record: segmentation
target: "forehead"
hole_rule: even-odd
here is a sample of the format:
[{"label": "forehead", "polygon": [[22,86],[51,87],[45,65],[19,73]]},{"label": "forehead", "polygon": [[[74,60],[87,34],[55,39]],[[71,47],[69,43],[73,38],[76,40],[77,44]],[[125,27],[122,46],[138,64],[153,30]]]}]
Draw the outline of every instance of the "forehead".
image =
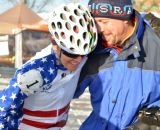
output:
[{"label": "forehead", "polygon": [[102,18],[98,17],[100,18],[94,18],[96,22],[101,22],[110,21],[112,19],[108,18]]},{"label": "forehead", "polygon": [[107,18],[98,17],[93,19],[95,19],[95,22],[107,23],[105,22],[109,23],[116,24],[121,24],[125,23],[124,20],[119,20],[117,19]]}]

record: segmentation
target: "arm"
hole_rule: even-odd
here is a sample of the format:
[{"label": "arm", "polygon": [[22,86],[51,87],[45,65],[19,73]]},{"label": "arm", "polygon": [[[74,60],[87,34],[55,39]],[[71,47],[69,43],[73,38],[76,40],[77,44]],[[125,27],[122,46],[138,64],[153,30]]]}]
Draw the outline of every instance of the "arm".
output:
[{"label": "arm", "polygon": [[124,130],[155,130],[160,128],[160,107],[152,107],[150,108],[145,108],[140,111],[138,117],[138,122],[135,122],[137,123],[131,125]]},{"label": "arm", "polygon": [[108,55],[103,54],[105,53],[105,50],[101,47],[103,46],[97,46],[97,49],[96,47],[95,52],[91,53],[88,57],[88,59],[84,66],[83,67],[81,71],[79,80],[78,85],[78,86],[75,93],[74,98],[78,98],[85,90],[85,89],[91,85],[91,82],[92,84],[95,78],[95,76],[99,71],[100,67],[104,62],[105,61],[104,58]]},{"label": "arm", "polygon": [[13,129],[17,129],[18,127],[18,121],[22,114],[22,112],[21,112],[24,100],[27,96],[23,93],[21,91],[17,84],[17,75],[15,75],[10,82],[8,87],[5,88],[0,94],[0,130]]},{"label": "arm", "polygon": [[74,98],[77,98],[81,96],[79,95],[82,95],[86,88],[90,85],[91,80],[92,79],[88,77],[86,78],[81,82],[79,83],[75,93]]},{"label": "arm", "polygon": [[22,110],[24,101],[26,97],[30,95],[35,93],[35,91],[38,91],[43,82],[42,77],[40,73],[36,68],[34,69],[28,65],[31,65],[29,64],[27,65],[25,65],[20,69],[17,71],[15,75],[11,80],[9,84],[0,94],[0,130],[4,130],[9,129],[9,130],[14,129],[18,129],[19,122],[20,118],[22,115]]}]

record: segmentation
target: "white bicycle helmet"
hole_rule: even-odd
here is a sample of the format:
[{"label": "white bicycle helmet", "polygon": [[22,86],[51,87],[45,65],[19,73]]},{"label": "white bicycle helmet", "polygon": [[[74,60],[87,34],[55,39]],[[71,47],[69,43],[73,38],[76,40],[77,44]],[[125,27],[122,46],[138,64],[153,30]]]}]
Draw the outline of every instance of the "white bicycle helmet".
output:
[{"label": "white bicycle helmet", "polygon": [[95,23],[93,18],[92,18],[90,13],[87,7],[81,4],[77,3],[72,3],[65,5],[61,5],[60,7],[56,8],[52,14],[49,19],[49,25],[48,23],[50,33],[53,35],[54,39],[60,48],[72,54],[85,55],[89,54],[96,46],[97,42],[97,31]]}]

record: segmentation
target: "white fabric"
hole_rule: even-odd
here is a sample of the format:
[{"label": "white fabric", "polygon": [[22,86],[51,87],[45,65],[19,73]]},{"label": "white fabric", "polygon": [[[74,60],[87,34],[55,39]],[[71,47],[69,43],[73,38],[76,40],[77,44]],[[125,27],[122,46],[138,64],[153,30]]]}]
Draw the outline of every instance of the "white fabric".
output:
[{"label": "white fabric", "polygon": [[[87,59],[85,56],[83,60],[77,69],[76,71],[72,72],[72,73],[67,70],[64,71],[59,69],[56,77],[49,85],[50,89],[43,91],[41,90],[34,94],[29,96],[25,101],[24,104],[24,108],[33,111],[50,111],[64,108],[64,107],[68,105],[73,97],[73,96],[76,89],[78,80],[82,66],[83,66]],[[23,118],[34,121],[45,123],[54,123],[58,122],[62,120],[67,120],[67,117],[68,113],[64,113],[59,116],[55,117],[42,117],[44,118],[27,115],[24,115]],[[43,130],[41,129],[32,127],[25,124],[21,123],[19,128],[21,129],[19,130]],[[32,59],[36,59],[42,57],[47,53],[49,53],[44,51],[49,51],[47,47],[46,49],[42,50],[42,52],[38,52],[38,54]],[[45,129],[48,130],[58,130],[61,128],[53,128],[51,129]],[[37,79],[37,77],[35,74],[34,79]],[[62,76],[62,74],[64,75],[66,76]]]},{"label": "white fabric", "polygon": [[[43,82],[42,77],[39,71],[34,69],[32,70],[31,70],[23,74],[19,74],[17,77],[17,81],[18,85],[24,93],[28,95],[28,96],[34,93],[35,90],[36,92],[39,88],[39,86],[42,86]],[[27,87],[28,85],[28,89]]]},{"label": "white fabric", "polygon": [[88,54],[96,47],[97,43],[97,35],[98,37],[96,26],[93,18],[92,18],[90,13],[87,7],[86,6],[79,3],[70,3],[68,4],[62,5],[55,8],[49,19],[49,21],[48,25],[50,33],[54,36],[54,39],[56,42],[60,47],[61,48],[66,51],[73,54],[84,55]]}]

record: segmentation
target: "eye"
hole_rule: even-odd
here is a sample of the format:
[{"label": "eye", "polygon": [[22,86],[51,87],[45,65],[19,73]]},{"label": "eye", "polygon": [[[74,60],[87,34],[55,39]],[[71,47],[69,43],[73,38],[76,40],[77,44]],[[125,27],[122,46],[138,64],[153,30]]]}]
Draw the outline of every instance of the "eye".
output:
[{"label": "eye", "polygon": [[109,22],[107,21],[103,21],[103,24],[107,24]]}]

